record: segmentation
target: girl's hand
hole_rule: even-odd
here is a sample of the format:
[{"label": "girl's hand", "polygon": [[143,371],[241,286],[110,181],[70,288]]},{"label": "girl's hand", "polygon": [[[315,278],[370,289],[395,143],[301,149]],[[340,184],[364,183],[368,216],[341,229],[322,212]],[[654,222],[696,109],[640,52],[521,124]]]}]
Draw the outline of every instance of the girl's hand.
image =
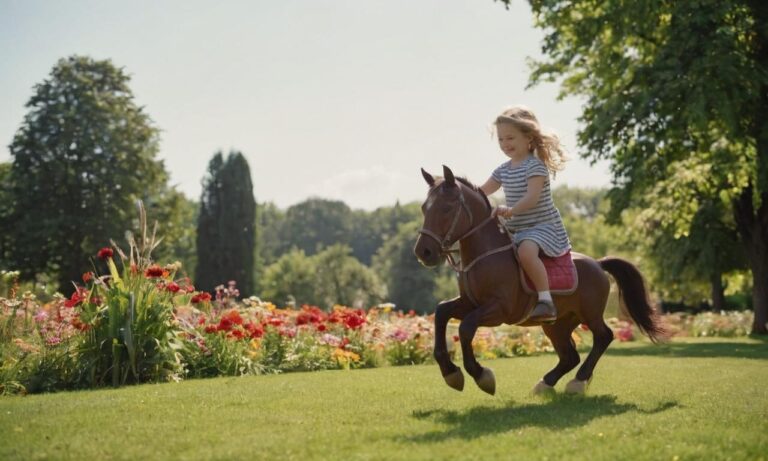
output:
[{"label": "girl's hand", "polygon": [[499,205],[501,206],[495,207],[492,211],[492,216],[494,217],[499,216],[507,219],[512,217],[511,208],[508,207],[503,205]]}]

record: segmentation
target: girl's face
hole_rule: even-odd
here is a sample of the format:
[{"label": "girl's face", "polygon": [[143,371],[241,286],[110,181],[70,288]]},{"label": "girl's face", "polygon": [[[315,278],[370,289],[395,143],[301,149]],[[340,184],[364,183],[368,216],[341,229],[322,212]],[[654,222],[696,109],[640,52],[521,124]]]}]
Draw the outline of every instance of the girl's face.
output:
[{"label": "girl's face", "polygon": [[512,123],[497,123],[497,131],[500,148],[509,158],[520,158],[528,155],[531,137],[526,135]]}]

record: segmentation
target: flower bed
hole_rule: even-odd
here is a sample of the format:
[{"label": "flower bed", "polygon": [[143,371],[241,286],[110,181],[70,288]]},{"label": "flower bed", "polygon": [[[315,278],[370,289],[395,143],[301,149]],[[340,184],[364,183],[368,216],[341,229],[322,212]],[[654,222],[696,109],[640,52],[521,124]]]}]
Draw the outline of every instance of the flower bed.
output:
[{"label": "flower bed", "polygon": [[[196,291],[189,278],[175,278],[179,265],[160,266],[122,255],[123,271],[119,274],[110,248],[98,253],[108,270],[108,275],[84,274],[83,283],[68,300],[59,295],[47,303],[40,303],[29,293],[0,299],[0,393],[38,392],[189,378],[416,364],[431,362],[434,338],[433,315],[423,316],[394,310],[392,305],[380,305],[366,310],[337,306],[327,312],[313,305],[290,310],[253,297],[237,301],[238,293],[234,282],[218,287],[215,294]],[[529,355],[554,350],[540,328],[504,326],[495,329],[479,328],[473,343],[475,355],[480,359]],[[752,321],[751,312],[706,313],[695,316],[676,314],[664,316],[664,321],[673,334],[691,336],[746,336]],[[624,320],[607,319],[618,341],[631,341],[640,336],[634,326]],[[455,361],[462,360],[458,340],[458,321],[452,321],[448,328],[449,351]],[[572,334],[576,347],[588,347],[592,336],[584,325]]]}]

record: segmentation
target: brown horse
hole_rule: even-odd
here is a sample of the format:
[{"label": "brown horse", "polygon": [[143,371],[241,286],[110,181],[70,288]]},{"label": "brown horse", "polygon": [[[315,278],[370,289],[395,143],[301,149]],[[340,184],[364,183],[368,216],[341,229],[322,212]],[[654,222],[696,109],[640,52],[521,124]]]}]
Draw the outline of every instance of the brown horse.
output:
[{"label": "brown horse", "polygon": [[[463,391],[464,381],[462,370],[449,359],[446,341],[447,322],[453,318],[460,319],[459,334],[465,368],[481,389],[491,394],[495,394],[495,378],[491,370],[480,365],[473,355],[472,341],[479,326],[494,327],[503,323],[527,326],[539,325],[526,320],[537,300],[536,296],[525,293],[522,287],[515,246],[510,236],[491,215],[492,208],[485,194],[465,179],[455,177],[449,168],[444,166],[444,179],[435,178],[422,169],[422,173],[430,189],[422,208],[424,223],[414,249],[416,255],[423,265],[433,267],[447,257],[459,274],[459,297],[439,303],[435,313],[435,338],[434,355],[447,385]],[[553,296],[559,316],[554,324],[541,325],[558,354],[559,362],[534,388],[535,393],[551,391],[560,378],[581,363],[571,336],[578,324],[586,324],[594,336],[593,347],[574,378],[566,387],[567,392],[584,393],[597,362],[613,339],[613,333],[603,320],[610,284],[606,271],[617,281],[620,295],[630,315],[641,330],[655,342],[665,334],[648,300],[643,277],[633,264],[618,258],[605,258],[598,260],[573,252],[573,258],[578,274],[578,288],[571,295]],[[454,264],[448,250],[457,240],[460,245],[460,263]]]}]

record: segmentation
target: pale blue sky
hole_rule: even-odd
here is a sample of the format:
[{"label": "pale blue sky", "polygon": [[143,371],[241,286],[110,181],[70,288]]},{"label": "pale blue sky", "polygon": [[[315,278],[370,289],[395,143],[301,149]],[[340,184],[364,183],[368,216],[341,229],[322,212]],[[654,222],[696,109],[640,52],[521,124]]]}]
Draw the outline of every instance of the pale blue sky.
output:
[{"label": "pale blue sky", "polygon": [[251,165],[256,201],[271,201],[284,208],[312,196],[343,200],[355,208],[371,209],[401,201],[422,200],[426,190],[418,168],[439,173],[443,164],[481,184],[504,158],[488,131],[489,124],[505,106],[520,103],[530,106],[545,126],[560,134],[573,159],[552,185],[607,186],[610,181],[606,163],[593,166],[579,158],[575,140],[580,100],[556,101],[557,86],[547,84],[525,91],[528,75],[526,57],[539,57],[542,32],[535,29],[527,1],[513,0],[511,11],[490,0],[449,0],[179,1],[58,1],[0,0],[0,161],[11,160],[7,147],[21,122],[34,85],[46,78],[58,58],[76,54],[111,60],[132,75],[131,86],[136,98],[163,132],[160,153],[175,185],[197,200],[208,161],[217,149],[242,151]]}]

